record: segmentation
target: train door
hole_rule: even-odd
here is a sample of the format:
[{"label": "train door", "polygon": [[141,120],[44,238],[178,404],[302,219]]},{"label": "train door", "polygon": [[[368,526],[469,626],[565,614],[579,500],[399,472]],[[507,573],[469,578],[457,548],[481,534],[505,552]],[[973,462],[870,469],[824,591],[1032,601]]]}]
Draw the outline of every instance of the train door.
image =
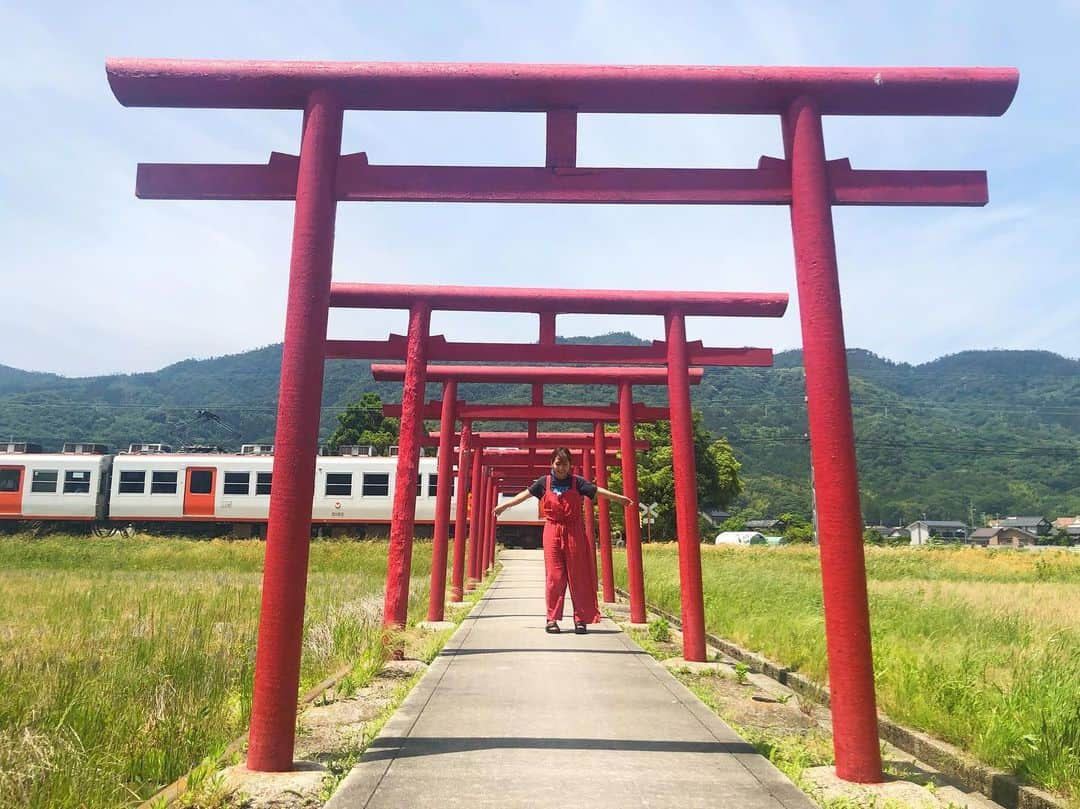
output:
[{"label": "train door", "polygon": [[22,503],[23,481],[25,477],[25,466],[4,465],[0,467],[0,515],[15,516],[22,515]]},{"label": "train door", "polygon": [[212,467],[188,467],[186,471],[183,512],[185,517],[213,517],[215,510],[215,487],[216,469]]}]

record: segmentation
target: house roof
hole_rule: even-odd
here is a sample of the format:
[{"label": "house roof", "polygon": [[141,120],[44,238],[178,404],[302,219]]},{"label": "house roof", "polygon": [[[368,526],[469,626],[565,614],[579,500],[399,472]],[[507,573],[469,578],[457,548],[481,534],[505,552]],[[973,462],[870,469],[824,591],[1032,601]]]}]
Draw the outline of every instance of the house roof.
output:
[{"label": "house roof", "polygon": [[1007,532],[1023,535],[1022,538],[1029,539],[1035,542],[1038,538],[1036,534],[1014,526],[999,526],[995,527],[977,528],[968,537],[969,540],[989,539],[1000,533]]},{"label": "house roof", "polygon": [[906,527],[910,530],[913,526],[921,524],[931,528],[959,528],[966,529],[967,525],[963,522],[959,521],[935,520],[919,520]]},{"label": "house roof", "polygon": [[749,520],[745,522],[746,528],[770,528],[782,523],[782,521],[778,519],[764,519],[760,520]]},{"label": "house roof", "polygon": [[1035,526],[1046,521],[1044,517],[1038,516],[1013,516],[1001,519],[999,523],[1002,527],[1021,527],[1027,525]]}]

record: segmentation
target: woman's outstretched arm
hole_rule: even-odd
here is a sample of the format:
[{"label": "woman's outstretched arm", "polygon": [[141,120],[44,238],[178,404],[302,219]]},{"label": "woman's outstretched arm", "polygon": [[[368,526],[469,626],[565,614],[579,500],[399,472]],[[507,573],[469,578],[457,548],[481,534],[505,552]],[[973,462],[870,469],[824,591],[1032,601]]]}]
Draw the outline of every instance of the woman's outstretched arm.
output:
[{"label": "woman's outstretched arm", "polygon": [[632,500],[628,497],[611,491],[597,485],[596,490],[597,495],[603,498],[616,501],[625,506],[632,505]]},{"label": "woman's outstretched arm", "polygon": [[529,490],[525,489],[509,500],[497,506],[493,510],[494,516],[497,517],[504,511],[525,501],[532,496]]}]

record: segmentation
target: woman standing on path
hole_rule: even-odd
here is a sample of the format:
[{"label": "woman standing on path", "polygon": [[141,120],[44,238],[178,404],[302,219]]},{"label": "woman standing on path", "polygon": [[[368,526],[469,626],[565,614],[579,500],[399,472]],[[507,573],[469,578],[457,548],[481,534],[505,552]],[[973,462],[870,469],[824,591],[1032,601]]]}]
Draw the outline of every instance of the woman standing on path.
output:
[{"label": "woman standing on path", "polygon": [[575,634],[585,634],[588,623],[598,623],[601,617],[596,597],[595,573],[589,555],[596,553],[586,538],[582,507],[583,496],[594,499],[598,496],[627,505],[633,503],[629,498],[600,487],[580,476],[570,474],[571,456],[569,449],[560,446],[552,453],[551,474],[541,476],[526,489],[493,510],[495,516],[533,496],[540,500],[545,521],[543,540],[546,577],[547,633],[560,633],[559,621],[563,616],[564,598],[568,580],[574,611]]}]

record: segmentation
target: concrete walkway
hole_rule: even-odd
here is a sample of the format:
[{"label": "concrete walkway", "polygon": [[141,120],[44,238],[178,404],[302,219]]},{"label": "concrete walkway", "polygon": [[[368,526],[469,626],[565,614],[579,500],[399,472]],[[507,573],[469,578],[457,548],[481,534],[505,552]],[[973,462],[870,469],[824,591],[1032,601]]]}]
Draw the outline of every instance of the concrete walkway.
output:
[{"label": "concrete walkway", "polygon": [[327,809],[454,807],[591,807],[674,807],[811,807],[815,804],[608,620],[590,628],[587,636],[574,635],[569,612],[560,635],[544,634],[543,561],[539,551],[509,551],[502,553],[503,571],[328,803]]}]

